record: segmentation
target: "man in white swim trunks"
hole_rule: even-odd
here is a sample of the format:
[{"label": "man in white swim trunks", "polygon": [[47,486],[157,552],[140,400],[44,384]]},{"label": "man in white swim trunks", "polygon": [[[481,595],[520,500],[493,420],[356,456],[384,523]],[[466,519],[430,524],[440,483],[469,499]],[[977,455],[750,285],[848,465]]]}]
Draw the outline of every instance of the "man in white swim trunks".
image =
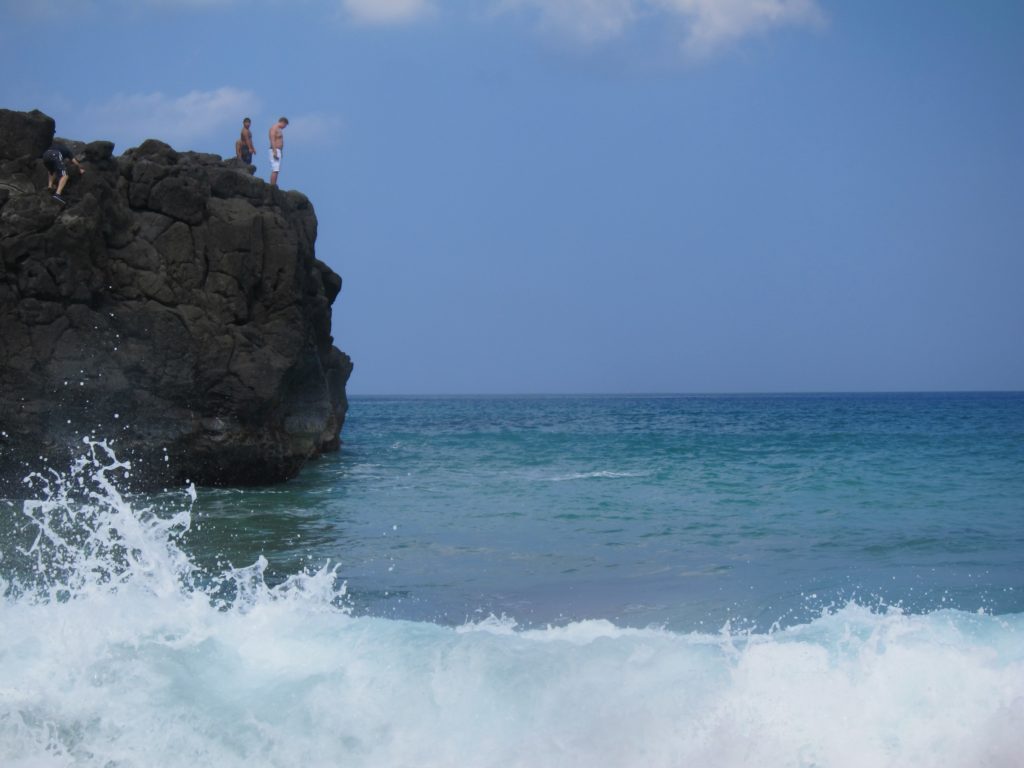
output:
[{"label": "man in white swim trunks", "polygon": [[271,169],[270,184],[277,187],[277,180],[280,169],[281,159],[283,152],[284,141],[283,136],[283,130],[288,124],[288,119],[282,116],[269,130],[270,150],[270,161]]}]

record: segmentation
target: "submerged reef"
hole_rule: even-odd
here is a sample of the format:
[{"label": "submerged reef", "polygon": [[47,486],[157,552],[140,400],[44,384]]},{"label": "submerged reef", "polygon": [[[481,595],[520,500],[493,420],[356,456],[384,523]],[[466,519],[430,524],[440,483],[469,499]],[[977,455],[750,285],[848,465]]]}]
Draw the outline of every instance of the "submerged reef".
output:
[{"label": "submerged reef", "polygon": [[311,202],[299,192],[280,190],[253,176],[251,166],[215,155],[179,151],[154,139],[114,157],[112,142],[63,140],[87,170],[81,177],[72,165],[64,205],[51,197],[40,157],[54,139],[54,120],[42,113],[0,110],[0,495],[16,495],[27,472],[44,464],[65,469],[86,438],[105,438],[130,465],[133,485],[149,490],[192,482],[211,485],[252,485],[282,481],[294,476],[308,459],[337,448],[347,408],[345,386],[352,369],[351,359],[332,344],[331,308],[343,280],[314,255],[317,221]]}]

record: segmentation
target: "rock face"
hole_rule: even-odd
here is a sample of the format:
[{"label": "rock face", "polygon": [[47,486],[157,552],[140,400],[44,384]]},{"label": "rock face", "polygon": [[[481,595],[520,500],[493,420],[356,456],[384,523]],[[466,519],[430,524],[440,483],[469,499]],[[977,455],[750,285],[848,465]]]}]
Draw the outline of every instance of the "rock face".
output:
[{"label": "rock face", "polygon": [[318,222],[308,198],[297,192],[283,192],[254,177],[241,160],[177,151],[154,139],[115,158],[111,142],[67,142],[87,171],[80,177],[72,166],[63,206],[46,193],[47,174],[39,158],[54,138],[54,120],[41,113],[0,110],[0,496],[16,494],[26,473],[45,463],[62,470],[82,449],[83,438],[107,439],[120,458],[131,460],[135,487],[156,488],[181,484],[246,485],[281,481],[294,476],[307,459],[337,447],[347,407],[345,387],[352,361],[331,343],[331,305],[341,289],[341,279],[313,255]]}]

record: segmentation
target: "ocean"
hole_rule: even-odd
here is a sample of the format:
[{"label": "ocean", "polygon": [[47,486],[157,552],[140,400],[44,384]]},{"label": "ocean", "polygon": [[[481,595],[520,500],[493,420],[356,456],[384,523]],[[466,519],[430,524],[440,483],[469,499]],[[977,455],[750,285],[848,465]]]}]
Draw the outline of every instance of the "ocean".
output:
[{"label": "ocean", "polygon": [[1024,756],[1024,393],[727,396],[353,397],[339,454],[322,457],[288,484],[260,489],[194,488],[135,496],[122,490],[130,466],[103,435],[83,436],[83,459],[62,473],[44,469],[26,480],[26,500],[0,500],[0,760],[3,767],[257,766],[1021,766]]}]

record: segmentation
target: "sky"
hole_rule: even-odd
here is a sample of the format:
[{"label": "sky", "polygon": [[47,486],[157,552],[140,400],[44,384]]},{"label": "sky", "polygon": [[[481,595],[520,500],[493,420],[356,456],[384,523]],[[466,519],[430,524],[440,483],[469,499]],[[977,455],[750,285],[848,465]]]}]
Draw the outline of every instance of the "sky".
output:
[{"label": "sky", "polygon": [[78,140],[112,139],[119,153],[153,136],[177,148],[231,155],[242,117],[252,116],[258,175],[268,178],[266,131],[278,116],[289,117],[280,185],[309,195],[320,220],[316,254],[345,280],[334,310],[334,342],[355,359],[350,394],[688,393],[845,391],[1024,390],[1024,2],[996,0],[419,0],[0,0],[0,108],[42,110],[56,119],[58,135]]}]

